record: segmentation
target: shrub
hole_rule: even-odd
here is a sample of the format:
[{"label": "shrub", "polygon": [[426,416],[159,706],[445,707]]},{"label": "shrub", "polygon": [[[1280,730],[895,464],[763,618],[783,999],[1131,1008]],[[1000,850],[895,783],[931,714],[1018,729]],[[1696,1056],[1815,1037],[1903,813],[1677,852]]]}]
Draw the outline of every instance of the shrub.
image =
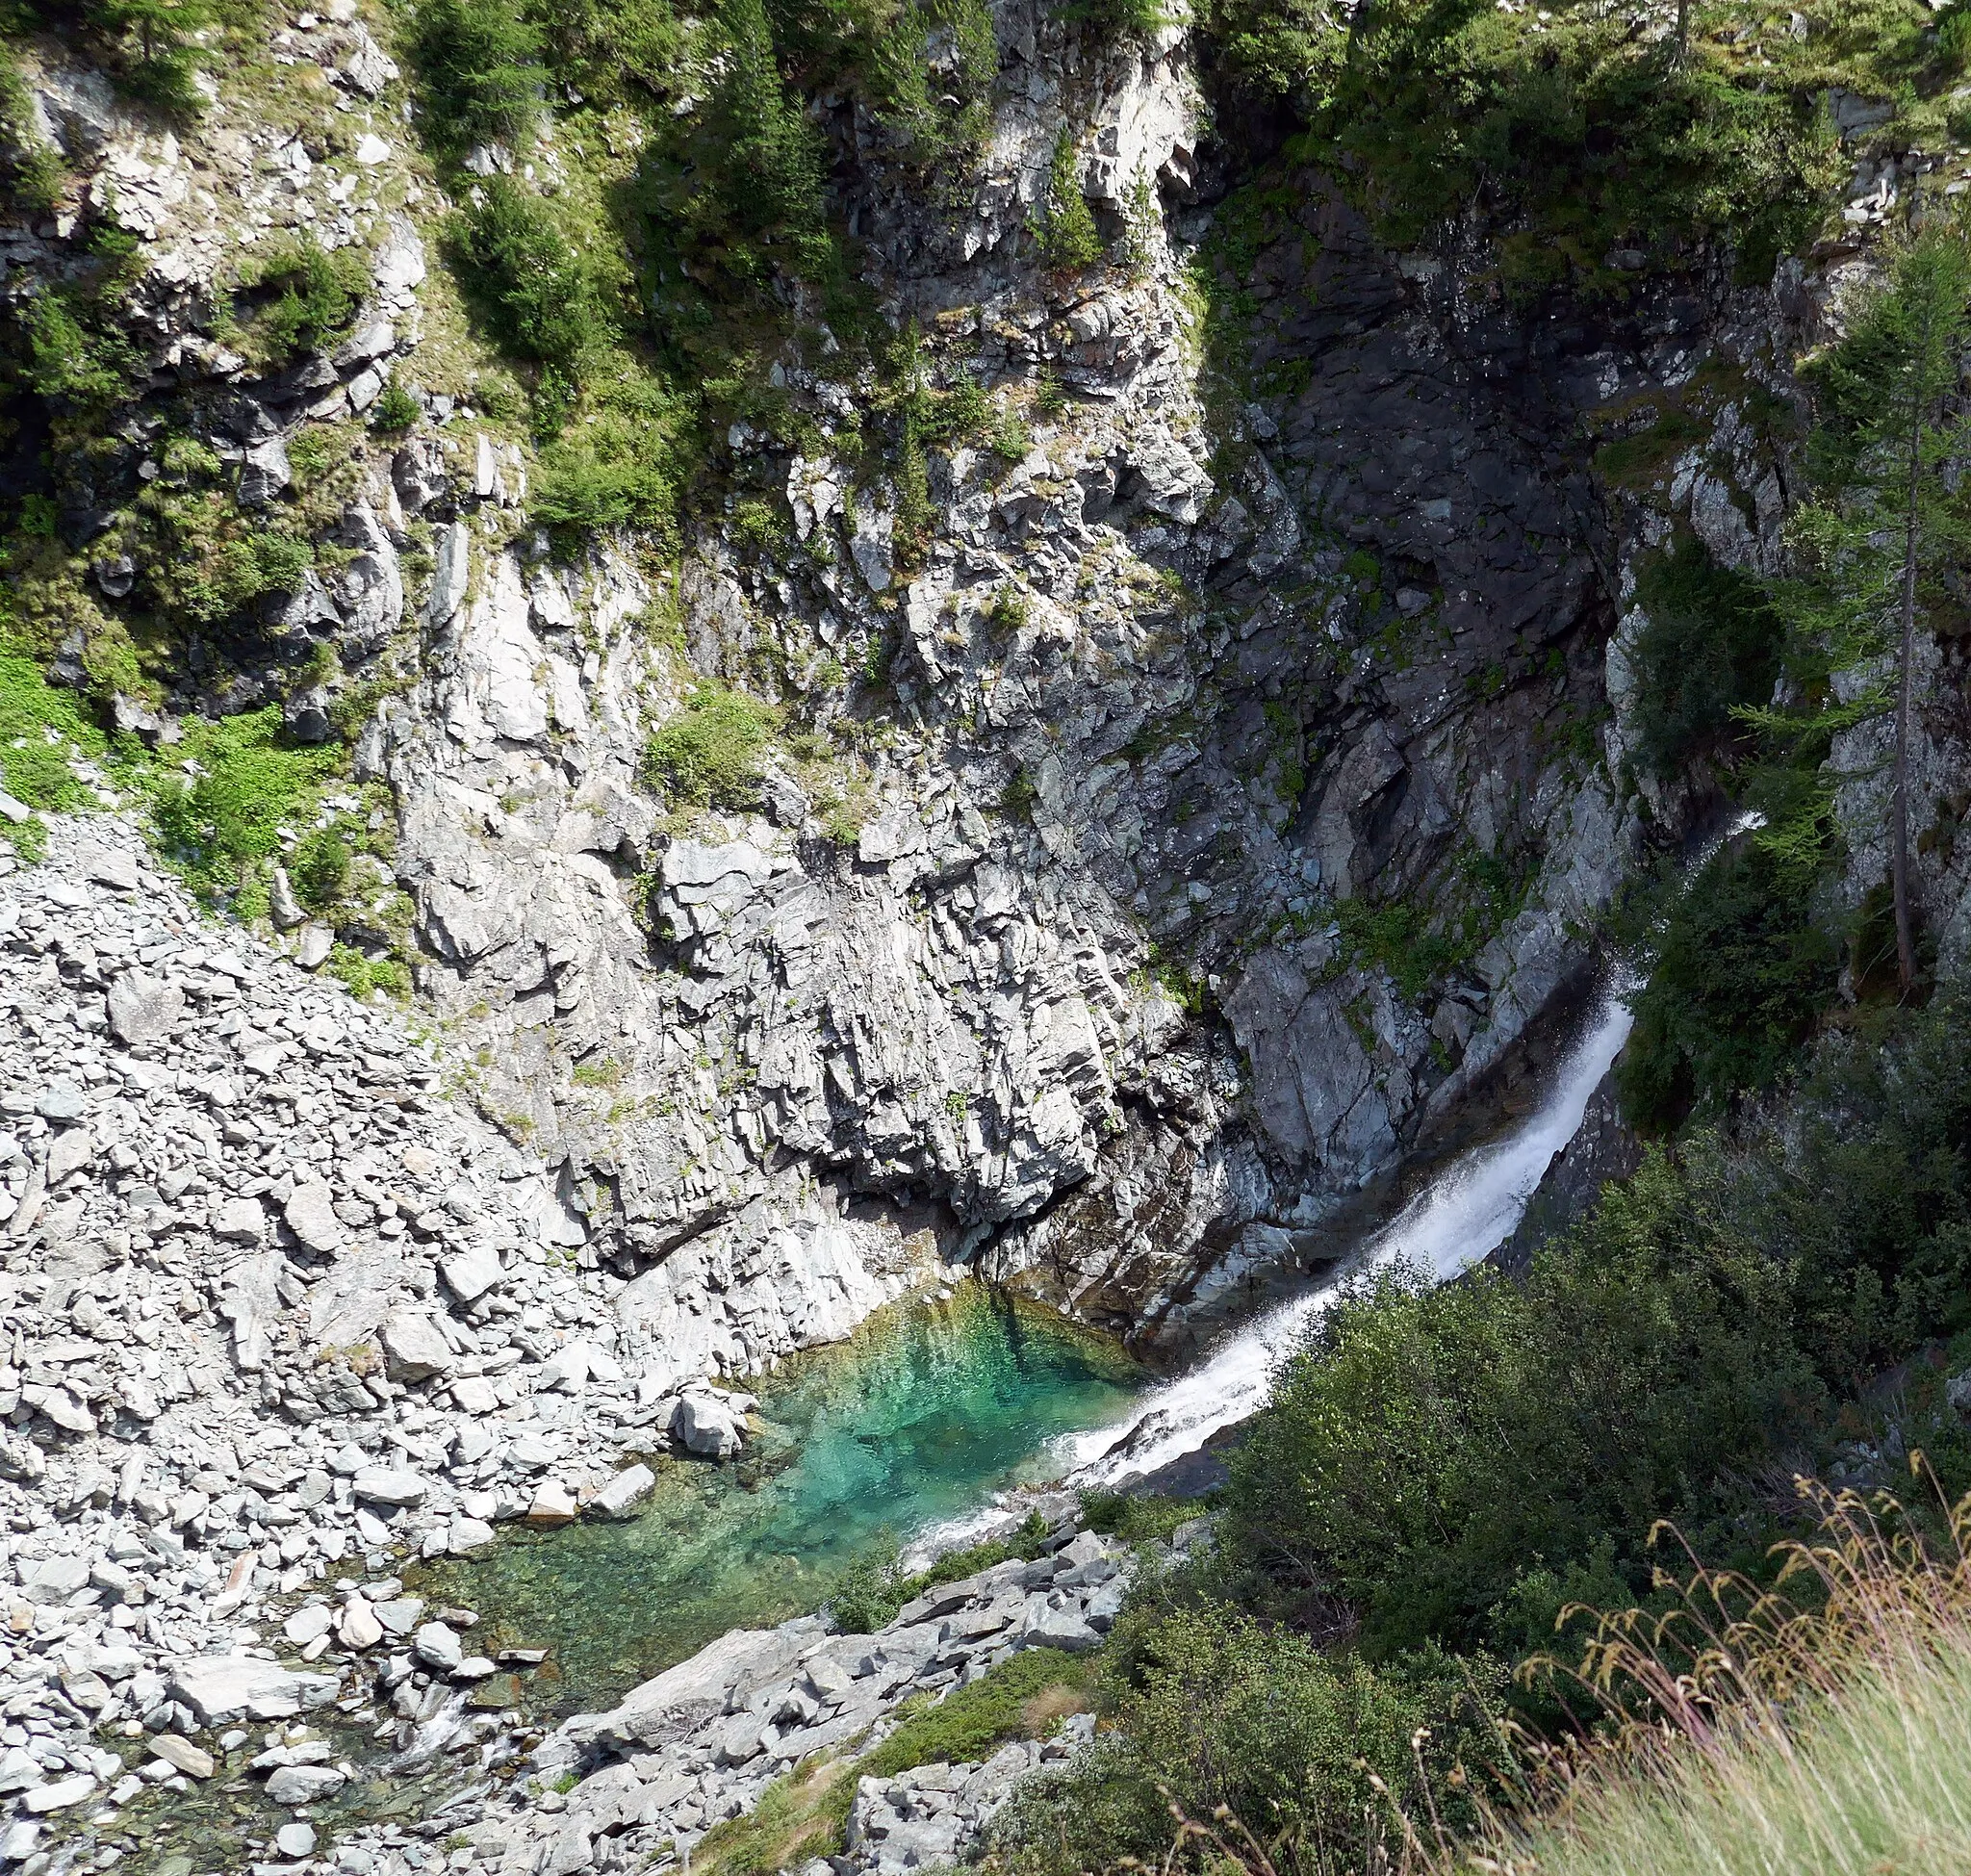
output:
[{"label": "shrub", "polygon": [[19,316],[25,353],[23,376],[29,388],[40,397],[64,398],[81,406],[101,406],[121,397],[138,366],[136,351],[120,331],[102,322],[80,296],[58,289],[45,289],[30,300]]},{"label": "shrub", "polygon": [[1718,853],[1686,887],[1673,880],[1650,901],[1659,910],[1643,939],[1651,962],[1648,982],[1633,1000],[1635,1027],[1616,1073],[1625,1112],[1636,1125],[1663,1129],[1692,1111],[1718,1113],[1740,1092],[1766,1086],[1788,1064],[1835,991],[1839,946],[1815,919],[1814,874],[1754,838],[1738,840]]},{"label": "shrub", "polygon": [[694,439],[690,422],[691,399],[671,395],[648,375],[625,364],[611,374],[596,370],[575,423],[543,450],[532,502],[533,520],[568,539],[607,527],[634,527],[649,529],[667,541],[674,527],[678,488]]},{"label": "shrub", "polygon": [[1037,1510],[1009,1534],[943,1555],[920,1573],[910,1574],[904,1571],[900,1554],[893,1540],[856,1561],[844,1574],[826,1606],[839,1627],[846,1632],[872,1632],[887,1623],[905,1604],[934,1586],[961,1580],[1014,1557],[1031,1558],[1038,1555],[1049,1531],[1048,1521]]},{"label": "shrub", "polygon": [[578,377],[585,356],[614,338],[615,325],[597,264],[554,205],[501,175],[487,179],[478,204],[457,215],[450,233],[455,258],[475,308],[499,341],[520,354]]},{"label": "shrub", "polygon": [[1496,1758],[1491,1718],[1505,1677],[1499,1666],[1477,1658],[1458,1663],[1432,1650],[1378,1669],[1359,1659],[1331,1660],[1308,1636],[1266,1628],[1236,1610],[1205,1606],[1163,1616],[1142,1642],[1138,1676],[1117,1700],[1113,1728],[1063,1776],[1019,1792],[996,1828],[997,1846],[1015,1868],[1068,1875],[1155,1854],[1169,1839],[1171,1801],[1197,1815],[1226,1805],[1272,1837],[1277,1868],[1325,1869],[1336,1853],[1400,1844],[1400,1830],[1376,1784],[1419,1817],[1431,1809],[1451,1825],[1473,1821],[1470,1786],[1455,1770]]},{"label": "shrub", "polygon": [[823,151],[819,136],[781,77],[773,29],[761,0],[728,0],[720,14],[729,41],[729,65],[705,114],[705,130],[724,146],[724,159],[717,167],[718,193],[704,208],[752,240],[787,243],[797,270],[820,260],[826,248]]},{"label": "shrub", "polygon": [[1722,1181],[1686,1180],[1655,1157],[1627,1188],[1608,1194],[1592,1224],[1537,1256],[1523,1286],[1486,1271],[1434,1291],[1388,1274],[1344,1292],[1281,1375],[1272,1405],[1234,1461],[1218,1543],[1278,1576],[1341,1597],[1363,1613],[1365,1646],[1379,1654],[1436,1640],[1457,1647],[1486,1640],[1495,1608],[1536,1559],[1561,1569],[1611,1539],[1614,1566],[1646,1588],[1643,1538],[1658,1516],[1695,1525],[1733,1501],[1726,1474],[1773,1452],[1819,1397],[1812,1369],[1795,1339],[1786,1271],[1723,1229]]},{"label": "shrub", "polygon": [[390,997],[401,999],[410,995],[413,986],[409,967],[395,956],[371,957],[350,945],[339,943],[332,948],[324,967],[328,974],[343,984],[354,996],[367,999],[379,989]]},{"label": "shrub", "polygon": [[86,13],[90,24],[107,37],[116,53],[112,66],[124,90],[167,111],[192,114],[204,102],[195,83],[199,58],[190,37],[212,24],[218,13],[211,0],[87,0]]},{"label": "shrub", "polygon": [[505,0],[419,0],[409,42],[424,111],[423,135],[440,153],[455,158],[485,142],[519,142],[530,129],[540,107],[546,77],[539,31]]},{"label": "shrub", "polygon": [[1654,773],[1668,779],[1693,756],[1719,752],[1738,733],[1732,712],[1742,706],[1764,707],[1770,700],[1779,672],[1785,630],[1783,619],[1752,577],[1718,565],[1702,543],[1690,537],[1647,563],[1637,580],[1637,599],[1650,620],[1635,646],[1634,661],[1639,686],[1637,712],[1641,755]]},{"label": "shrub", "polygon": [[270,706],[259,711],[218,721],[188,719],[176,772],[159,770],[151,781],[153,824],[160,851],[203,896],[215,897],[239,887],[252,862],[269,859],[279,850],[281,822],[295,817],[316,787],[332,771],[338,757],[333,749],[297,747],[284,741],[280,707]]},{"label": "shrub", "polygon": [[1072,134],[1064,126],[1057,139],[1050,167],[1047,203],[1033,224],[1045,267],[1062,271],[1080,271],[1102,258],[1103,246],[1080,181],[1079,163]]},{"label": "shrub", "polygon": [[348,884],[352,856],[346,843],[332,827],[315,830],[296,846],[287,864],[291,882],[303,904],[318,912],[330,909],[343,895]]},{"label": "shrub", "polygon": [[309,234],[288,240],[265,255],[250,258],[241,269],[241,286],[254,303],[250,324],[257,346],[271,359],[319,349],[350,323],[371,282],[370,270],[360,254],[348,248],[327,251]]},{"label": "shrub", "polygon": [[99,755],[105,741],[72,692],[50,685],[29,649],[0,632],[0,786],[28,808],[56,810],[72,808],[84,793],[70,767],[69,757]]},{"label": "shrub", "polygon": [[1635,37],[1625,19],[1599,8],[1553,9],[1545,19],[1434,0],[1394,0],[1358,18],[1302,0],[1211,0],[1204,25],[1228,75],[1255,91],[1293,101],[1310,126],[1302,149],[1344,174],[1388,242],[1412,246],[1435,224],[1479,206],[1512,228],[1498,243],[1501,275],[1521,294],[1569,281],[1618,292],[1625,276],[1606,266],[1611,250],[1626,246],[1664,259],[1677,242],[1693,248],[1710,235],[1737,242],[1747,274],[1767,278],[1778,253],[1811,236],[1840,173],[1839,155],[1825,128],[1820,93],[1828,82],[1822,37],[1788,73],[1729,65],[1700,45],[1680,60],[1667,41]]},{"label": "shrub", "polygon": [[225,481],[226,468],[207,447],[190,438],[172,438],[161,450],[161,475],[144,489],[138,501],[139,531],[132,545],[141,580],[161,609],[173,619],[194,626],[209,626],[233,617],[264,595],[294,592],[313,561],[311,544],[283,519],[258,522],[244,513]]},{"label": "shrub", "polygon": [[873,1633],[887,1624],[909,1597],[907,1573],[902,1568],[900,1552],[893,1542],[855,1561],[843,1572],[825,1607],[841,1632],[854,1633]]},{"label": "shrub", "polygon": [[679,18],[668,0],[559,0],[539,22],[547,55],[556,75],[592,100],[639,105],[654,100],[667,104],[676,97],[689,71],[695,38],[695,26]]},{"label": "shrub", "polygon": [[1150,37],[1172,18],[1160,0],[1059,0],[1055,10],[1061,17],[1087,22],[1100,38],[1111,40],[1141,39]]},{"label": "shrub", "polygon": [[680,714],[651,735],[644,758],[644,777],[678,805],[741,811],[757,805],[763,758],[780,727],[779,712],[769,705],[718,684],[704,684],[692,693]]},{"label": "shrub", "polygon": [[410,428],[419,419],[422,409],[417,398],[392,374],[378,397],[371,413],[371,421],[378,430],[388,433],[401,432]]}]

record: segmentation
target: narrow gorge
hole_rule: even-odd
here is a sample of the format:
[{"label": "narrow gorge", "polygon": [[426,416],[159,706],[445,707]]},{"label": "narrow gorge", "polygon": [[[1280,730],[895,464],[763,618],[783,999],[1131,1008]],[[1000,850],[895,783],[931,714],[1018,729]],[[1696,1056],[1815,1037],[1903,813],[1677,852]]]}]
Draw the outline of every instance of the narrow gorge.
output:
[{"label": "narrow gorge", "polygon": [[[1950,1035],[1971,928],[1958,353],[1916,409],[1905,623],[1874,455],[1896,309],[1955,265],[1971,168],[1971,30],[1924,5],[1154,5],[1151,0],[587,0],[4,1],[0,55],[0,1867],[154,1871],[890,1873],[990,1856],[1052,1876],[1139,1852],[1129,1832],[1051,1852],[1036,1794],[1115,1773],[1178,1584],[1370,1670],[1483,1643],[1475,1688],[1522,1645],[1499,1609],[1650,1580],[1630,1555],[1516,1536],[1514,1570],[1387,1630],[1320,1510],[1268,1551],[1256,1494],[1325,1476],[1262,1409],[1318,1355],[1399,1402],[1437,1398],[1408,1344],[1350,1357],[1362,1312],[1530,1298],[1678,1179],[1779,1193],[1825,1125],[1859,1139],[1882,1108],[1815,1083],[1858,1050],[1895,1100]],[[1840,1453],[1862,1480],[1907,1444],[1836,1409],[1876,1373],[1971,1368],[1948,1249],[1842,1253],[1839,1305],[1802,1279],[1787,1404],[1716,1416],[1737,1440],[1651,1476],[1727,1479]],[[1754,1334],[1765,1278],[1739,1272],[1723,1335]],[[1720,1346],[1700,1338],[1654,1372],[1659,1396]],[[1952,1118],[1922,1179],[1971,1146]]]}]

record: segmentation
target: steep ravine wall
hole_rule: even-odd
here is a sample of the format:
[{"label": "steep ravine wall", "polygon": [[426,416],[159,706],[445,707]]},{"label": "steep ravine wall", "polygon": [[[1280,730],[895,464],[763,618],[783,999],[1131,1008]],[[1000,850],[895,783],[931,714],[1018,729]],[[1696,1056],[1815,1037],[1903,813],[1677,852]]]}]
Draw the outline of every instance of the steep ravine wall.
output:
[{"label": "steep ravine wall", "polygon": [[[90,605],[114,612],[129,590],[115,543],[158,435],[186,426],[239,468],[243,502],[297,503],[296,442],[338,439],[324,571],[213,644],[131,723],[285,697],[297,726],[379,679],[354,779],[387,783],[398,828],[388,880],[411,900],[420,985],[480,1107],[551,1165],[593,1226],[593,1254],[631,1280],[617,1312],[626,1347],[733,1370],[839,1329],[841,1287],[873,1298],[934,1260],[969,1260],[1112,1325],[1172,1335],[1256,1266],[1319,1253],[1321,1222],[1514,1067],[1516,1044],[1594,969],[1593,926],[1646,835],[1673,835],[1697,805],[1636,781],[1625,722],[1636,556],[1688,526],[1728,565],[1776,565],[1791,446],[1748,414],[1794,395],[1785,370],[1856,262],[1839,252],[1750,289],[1704,277],[1643,287],[1610,310],[1501,300],[1477,229],[1419,253],[1387,254],[1325,179],[1283,169],[1225,201],[1184,35],[1101,49],[1033,4],[999,10],[1000,102],[962,199],[934,202],[850,123],[834,179],[888,319],[919,326],[933,371],[970,370],[1031,426],[1024,461],[966,446],[933,454],[929,545],[901,555],[891,489],[736,424],[726,450],[786,494],[785,530],[700,527],[671,566],[622,541],[557,556],[527,523],[525,442],[457,395],[430,399],[401,440],[362,426],[387,378],[454,373],[472,345],[438,254],[443,197],[418,152],[387,25],[343,1],[278,33],[273,96],[220,74],[206,116],[171,131],[38,40],[27,75],[79,206],[3,235],[16,301],[71,269],[92,223],[123,227],[147,263],[130,307],[153,374],[100,448],[53,471]],[[209,336],[219,278],[269,229],[370,242],[375,286],[345,340],[260,373]],[[768,689],[811,737],[750,815],[674,815],[637,779],[645,739],[704,675]],[[1137,254],[1071,277],[1043,271],[1026,235],[1062,123],[1075,131],[1088,195]],[[1701,408],[1710,432],[1648,486],[1610,486],[1590,469],[1592,440],[1647,422],[1666,396]],[[825,446],[876,394],[787,357],[776,376]],[[1947,840],[1922,862],[1937,930],[1963,893]],[[1866,783],[1850,791],[1858,894],[1872,881]],[[311,690],[299,668],[333,645],[345,675]],[[1922,785],[1941,801],[1957,765],[1940,742]],[[1941,666],[1928,688],[1940,733],[1958,692]],[[844,666],[887,664],[880,693],[843,682]]]}]

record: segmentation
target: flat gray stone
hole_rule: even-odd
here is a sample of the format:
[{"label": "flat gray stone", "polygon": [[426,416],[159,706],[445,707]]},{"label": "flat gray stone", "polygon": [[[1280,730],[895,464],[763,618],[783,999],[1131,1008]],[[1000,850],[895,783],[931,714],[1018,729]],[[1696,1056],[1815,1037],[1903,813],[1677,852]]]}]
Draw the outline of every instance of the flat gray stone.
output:
[{"label": "flat gray stone", "polygon": [[352,1482],[355,1495],[370,1502],[401,1508],[420,1504],[429,1493],[429,1482],[420,1475],[404,1469],[373,1466],[364,1468],[355,1475]]},{"label": "flat gray stone", "polygon": [[633,1515],[636,1508],[654,1487],[655,1476],[648,1465],[638,1463],[616,1473],[595,1495],[588,1507],[591,1513],[606,1518],[626,1518]]},{"label": "flat gray stone", "polygon": [[174,1033],[184,1013],[186,998],[181,986],[138,967],[123,972],[111,983],[108,993],[108,1016],[111,1029],[126,1045],[136,1047],[159,1042]]},{"label": "flat gray stone", "polygon": [[325,1181],[313,1181],[295,1187],[284,1206],[284,1215],[289,1227],[305,1246],[324,1254],[330,1253],[340,1247],[344,1237],[343,1227],[333,1209],[332,1192]]},{"label": "flat gray stone", "polygon": [[277,1805],[296,1807],[306,1806],[334,1795],[346,1782],[346,1775],[332,1766],[307,1765],[278,1767],[269,1779],[267,1789],[269,1800]]},{"label": "flat gray stone", "polygon": [[289,1717],[333,1699],[339,1683],[333,1676],[309,1675],[287,1670],[272,1662],[241,1655],[215,1655],[180,1662],[172,1669],[168,1685],[169,1696],[189,1708],[203,1726],[243,1715],[265,1719]]},{"label": "flat gray stone", "polygon": [[131,856],[111,847],[91,843],[79,849],[76,860],[86,879],[122,890],[138,890],[141,883],[140,870],[136,861]]}]

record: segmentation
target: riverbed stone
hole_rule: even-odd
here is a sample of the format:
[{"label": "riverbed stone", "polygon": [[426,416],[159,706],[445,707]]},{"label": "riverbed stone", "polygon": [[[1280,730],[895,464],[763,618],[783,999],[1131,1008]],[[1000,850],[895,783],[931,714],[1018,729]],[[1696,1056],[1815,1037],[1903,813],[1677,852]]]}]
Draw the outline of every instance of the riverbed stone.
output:
[{"label": "riverbed stone", "polygon": [[637,1506],[648,1497],[654,1487],[655,1476],[648,1466],[638,1463],[615,1474],[595,1495],[588,1507],[593,1514],[606,1518],[625,1518],[633,1515]]},{"label": "riverbed stone", "polygon": [[448,1673],[458,1668],[463,1658],[460,1640],[456,1632],[443,1622],[433,1621],[420,1626],[413,1638],[413,1649],[419,1659],[437,1672]]},{"label": "riverbed stone", "polygon": [[309,1806],[333,1796],[346,1782],[347,1775],[337,1767],[328,1765],[291,1765],[277,1768],[269,1776],[267,1786],[268,1797],[273,1804],[298,1808]]},{"label": "riverbed stone", "polygon": [[290,1717],[335,1698],[336,1679],[294,1672],[269,1661],[235,1654],[202,1658],[178,1664],[170,1677],[169,1693],[206,1726],[243,1715],[264,1720]]},{"label": "riverbed stone", "polygon": [[216,1769],[216,1760],[210,1753],[177,1734],[164,1733],[152,1736],[148,1743],[151,1751],[180,1773],[200,1781],[212,1778]]}]

